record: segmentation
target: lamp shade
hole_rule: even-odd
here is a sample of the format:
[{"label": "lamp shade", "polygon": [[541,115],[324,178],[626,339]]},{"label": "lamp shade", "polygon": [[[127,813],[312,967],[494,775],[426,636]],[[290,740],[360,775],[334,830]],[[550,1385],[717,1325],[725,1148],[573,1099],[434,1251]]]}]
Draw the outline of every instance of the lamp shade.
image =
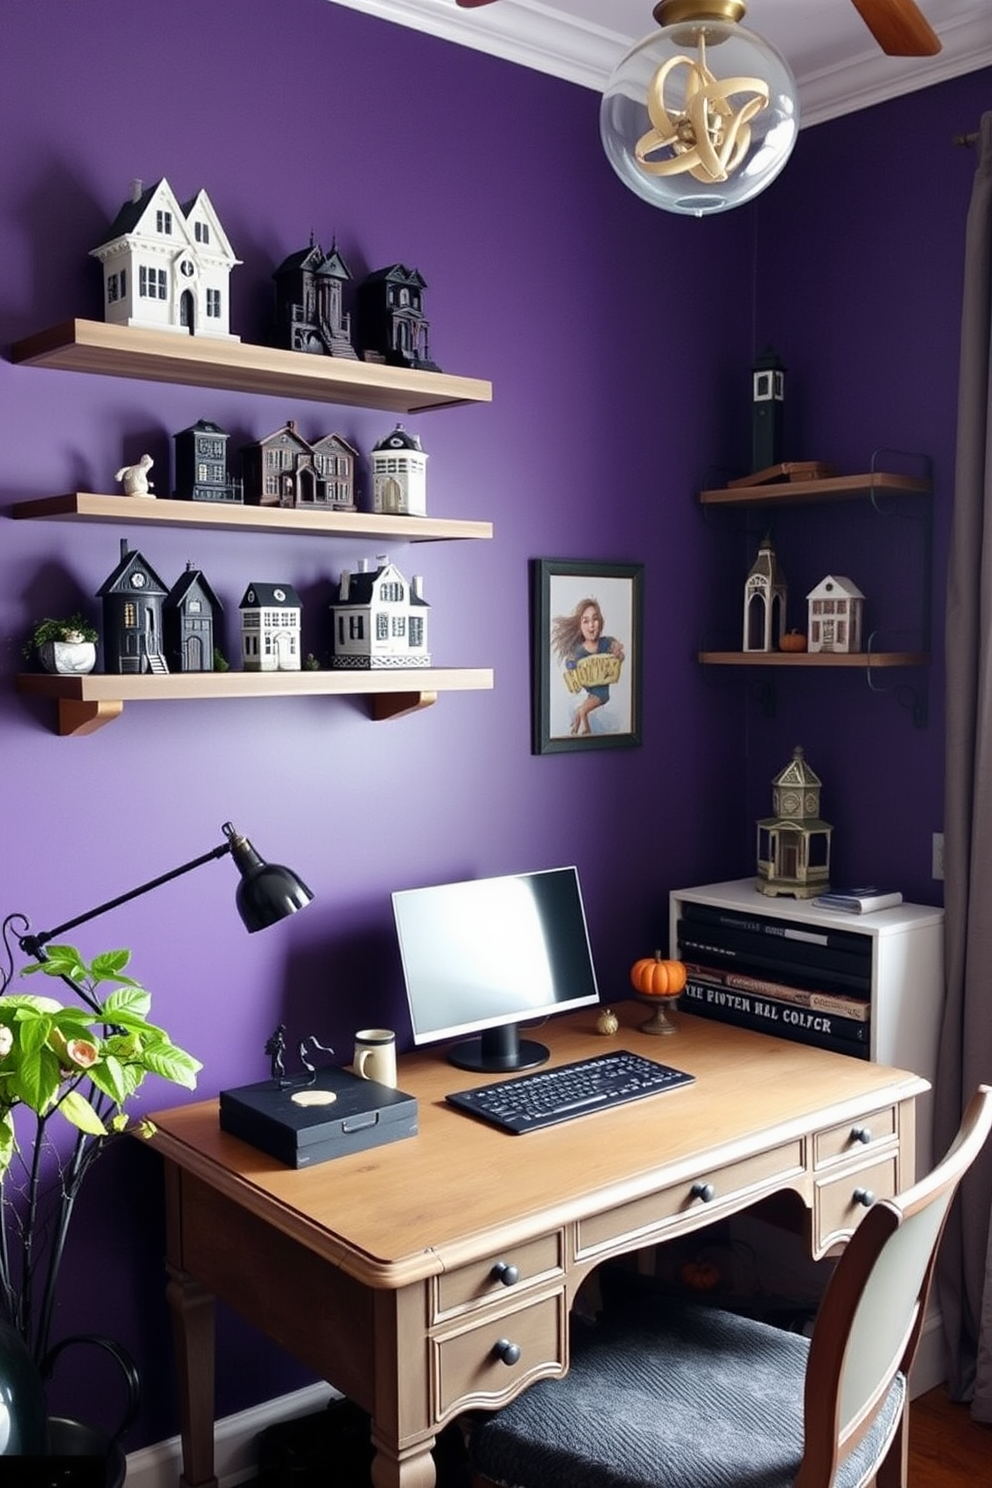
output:
[{"label": "lamp shade", "polygon": [[312,892],[294,872],[285,866],[265,862],[247,839],[235,830],[231,823],[225,823],[223,830],[229,841],[231,854],[242,878],[236,892],[236,906],[246,928],[251,933],[267,927],[305,907],[313,898]]},{"label": "lamp shade", "polygon": [[625,185],[651,204],[674,213],[701,216],[724,211],[747,202],[764,190],[783,168],[795,144],[800,122],[796,86],[787,63],[775,48],[731,18],[745,11],[739,0],[662,0],[654,12],[660,27],[632,48],[613,71],[601,103],[600,130],[606,156]]}]

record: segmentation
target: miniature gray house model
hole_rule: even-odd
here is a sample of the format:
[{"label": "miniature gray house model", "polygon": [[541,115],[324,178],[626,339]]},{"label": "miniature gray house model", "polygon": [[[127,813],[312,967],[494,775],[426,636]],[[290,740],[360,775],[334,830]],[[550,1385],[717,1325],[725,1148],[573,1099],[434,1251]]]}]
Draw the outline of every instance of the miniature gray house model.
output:
[{"label": "miniature gray house model", "polygon": [[397,424],[394,430],[375,445],[370,453],[373,494],[373,512],[387,514],[426,515],[426,465],[428,457],[422,448],[418,437]]},{"label": "miniature gray house model", "polygon": [[187,569],[169,592],[163,604],[163,624],[166,656],[170,670],[174,672],[208,672],[214,670],[215,624],[223,609],[202,572],[187,564]]},{"label": "miniature gray house model", "polygon": [[360,338],[366,361],[383,361],[390,365],[439,371],[438,365],[430,359],[429,323],[423,312],[423,292],[427,284],[417,270],[396,264],[370,273],[359,287]]},{"label": "miniature gray house model", "polygon": [[243,667],[249,671],[297,671],[301,669],[301,603],[295,590],[290,584],[252,583],[247,589],[240,605]]},{"label": "miniature gray house model", "polygon": [[771,897],[782,895],[801,899],[813,897],[829,889],[830,858],[832,826],[820,818],[821,780],[806,762],[803,747],[796,746],[791,760],[772,780],[773,816],[757,821],[757,885],[758,891]]},{"label": "miniature gray house model", "polygon": [[102,600],[104,667],[108,674],[154,673],[167,674],[169,670],[164,654],[163,633],[163,604],[167,591],[160,578],[139,552],[130,550],[126,539],[122,539],[120,545],[121,559],[96,594]]},{"label": "miniature gray house model", "polygon": [[133,183],[132,198],[121,207],[103,243],[90,252],[104,267],[104,319],[109,323],[239,341],[230,331],[229,275],[238,262],[206,192],[202,190],[188,203],[180,204],[165,178],[144,191],[140,180]]},{"label": "miniature gray house model", "polygon": [[357,572],[342,572],[337,602],[331,607],[334,619],[334,646],[333,667],[340,669],[405,669],[431,666],[431,659],[427,647],[428,606],[421,593],[422,579],[417,575],[409,585],[398,569],[384,557],[378,557],[376,570],[369,570],[366,561],[362,561]]},{"label": "miniature gray house model", "polygon": [[840,576],[827,575],[807,596],[808,608],[808,651],[813,652],[858,653],[862,650],[862,622],[864,595],[850,579]]},{"label": "miniature gray house model", "polygon": [[286,258],[273,275],[276,286],[276,344],[289,350],[356,359],[357,355],[351,341],[351,318],[344,306],[344,286],[352,276],[335,243],[327,254],[315,243],[312,234],[309,246]]},{"label": "miniature gray house model", "polygon": [[770,535],[765,535],[745,583],[743,613],[743,651],[774,651],[785,632],[787,595],[787,585],[773,548]]},{"label": "miniature gray house model", "polygon": [[331,433],[312,443],[300,436],[294,421],[289,420],[285,427],[242,449],[242,467],[245,498],[251,504],[292,508],[355,511],[355,465],[358,453],[342,436]]},{"label": "miniature gray house model", "polygon": [[175,498],[185,500],[232,504],[243,503],[242,482],[230,479],[227,468],[227,447],[229,436],[221,427],[210,421],[202,419],[174,436],[175,456]]}]

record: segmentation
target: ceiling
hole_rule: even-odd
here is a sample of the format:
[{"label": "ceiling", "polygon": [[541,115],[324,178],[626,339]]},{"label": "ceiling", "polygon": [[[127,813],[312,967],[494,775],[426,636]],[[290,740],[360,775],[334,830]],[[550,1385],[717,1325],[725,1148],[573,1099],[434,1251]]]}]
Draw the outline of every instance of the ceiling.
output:
[{"label": "ceiling", "polygon": [[[929,59],[888,58],[880,50],[850,0],[750,0],[744,24],[776,46],[786,58],[798,82],[802,125],[817,123],[992,64],[992,0],[918,0],[919,7],[942,40],[942,52]],[[630,47],[653,28],[652,0],[505,0],[477,9],[460,9],[453,0],[331,0],[337,3],[494,55],[601,92],[615,64]]]}]

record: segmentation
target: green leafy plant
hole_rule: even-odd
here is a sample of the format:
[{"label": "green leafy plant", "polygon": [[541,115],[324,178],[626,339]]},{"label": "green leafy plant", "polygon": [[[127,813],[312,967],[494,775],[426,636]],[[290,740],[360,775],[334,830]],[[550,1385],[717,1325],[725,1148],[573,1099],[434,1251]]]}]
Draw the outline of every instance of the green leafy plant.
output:
[{"label": "green leafy plant", "polygon": [[[17,1330],[39,1365],[48,1352],[58,1279],[74,1204],[89,1168],[110,1141],[126,1132],[148,1137],[155,1128],[146,1118],[131,1119],[124,1106],[151,1074],[188,1089],[195,1088],[200,1063],[150,1020],[151,996],[125,969],[131,959],[128,950],[109,950],[87,963],[72,945],[47,946],[44,959],[23,968],[22,975],[41,974],[70,985],[80,1002],[67,1004],[49,996],[6,992],[0,999],[0,1299],[8,1322]],[[73,1139],[67,1152],[50,1128],[51,1122],[68,1122]]]},{"label": "green leafy plant", "polygon": [[32,631],[30,641],[23,647],[23,653],[29,660],[36,649],[50,642],[97,642],[99,632],[78,612],[65,619],[55,619],[47,617],[36,623]]}]

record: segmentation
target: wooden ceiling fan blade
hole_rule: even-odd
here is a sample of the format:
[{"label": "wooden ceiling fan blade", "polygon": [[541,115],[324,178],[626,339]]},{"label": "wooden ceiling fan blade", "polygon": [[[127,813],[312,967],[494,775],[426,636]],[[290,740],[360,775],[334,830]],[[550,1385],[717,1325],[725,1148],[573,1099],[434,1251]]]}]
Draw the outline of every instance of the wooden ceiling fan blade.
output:
[{"label": "wooden ceiling fan blade", "polygon": [[942,49],[941,41],[913,0],[851,0],[881,48],[887,55],[909,57],[935,55]]}]

